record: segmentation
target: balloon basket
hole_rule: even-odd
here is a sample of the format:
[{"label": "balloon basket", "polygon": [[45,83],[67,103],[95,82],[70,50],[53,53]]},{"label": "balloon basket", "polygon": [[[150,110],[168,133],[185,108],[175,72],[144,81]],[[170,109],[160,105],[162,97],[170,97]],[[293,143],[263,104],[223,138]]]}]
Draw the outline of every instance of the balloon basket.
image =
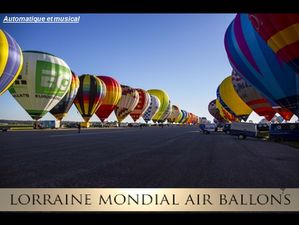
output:
[{"label": "balloon basket", "polygon": [[85,128],[89,128],[90,127],[90,123],[88,122],[82,122],[80,123],[81,127]]}]

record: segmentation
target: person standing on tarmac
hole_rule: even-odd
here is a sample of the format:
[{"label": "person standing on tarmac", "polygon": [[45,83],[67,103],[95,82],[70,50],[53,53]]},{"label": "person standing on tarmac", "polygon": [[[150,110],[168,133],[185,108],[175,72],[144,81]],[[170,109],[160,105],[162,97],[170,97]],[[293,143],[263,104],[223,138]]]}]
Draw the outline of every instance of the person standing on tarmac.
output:
[{"label": "person standing on tarmac", "polygon": [[79,122],[78,127],[78,133],[81,133],[81,124]]}]

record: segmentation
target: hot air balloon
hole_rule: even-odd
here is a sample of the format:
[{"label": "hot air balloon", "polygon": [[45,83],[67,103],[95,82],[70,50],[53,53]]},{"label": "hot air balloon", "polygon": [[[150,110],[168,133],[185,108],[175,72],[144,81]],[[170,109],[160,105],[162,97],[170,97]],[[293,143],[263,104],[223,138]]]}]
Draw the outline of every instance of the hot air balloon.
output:
[{"label": "hot air balloon", "polygon": [[24,64],[19,76],[9,90],[9,91],[16,100],[26,111],[36,121],[41,118],[63,99],[70,86],[72,78],[72,74],[70,69],[66,63],[61,59],[48,53],[33,51],[23,51]]},{"label": "hot air balloon", "polygon": [[167,118],[168,118],[172,111],[172,109],[171,105],[172,107],[171,102],[170,99],[168,105],[166,109],[159,119],[158,122],[162,122],[161,123],[165,122]]},{"label": "hot air balloon", "polygon": [[211,115],[216,119],[218,119],[216,120],[220,122],[218,123],[224,122],[224,118],[220,115],[220,111],[219,110],[216,106],[216,99],[215,99],[211,101],[208,106],[208,110]]},{"label": "hot air balloon", "polygon": [[183,124],[187,121],[188,117],[188,112],[184,110],[181,110],[182,114],[182,118],[181,119],[179,122],[181,124]]},{"label": "hot air balloon", "polygon": [[2,95],[14,82],[17,78],[22,68],[23,64],[23,58],[22,51],[17,42],[6,32],[0,29],[0,95]]},{"label": "hot air balloon", "polygon": [[168,118],[167,117],[168,122],[173,123],[177,120],[181,113],[181,111],[178,106],[174,105],[172,105],[172,109],[171,113]]},{"label": "hot air balloon", "polygon": [[179,114],[175,120],[174,122],[177,123],[179,123],[180,119],[181,120],[183,116],[182,110],[179,109]]},{"label": "hot air balloon", "polygon": [[100,106],[96,112],[96,114],[100,119],[102,122],[109,117],[109,116],[113,111],[116,107],[116,106],[120,99],[122,94],[121,95],[122,91],[120,84],[119,85],[118,81],[111,77],[107,76],[96,76],[100,79],[105,83],[106,89],[106,95],[103,100],[103,102]]},{"label": "hot air balloon", "polygon": [[143,118],[146,122],[147,124],[157,112],[160,106],[160,100],[158,99],[159,98],[153,95],[150,95],[151,101],[150,99],[150,104],[146,111],[145,112],[142,117],[143,117]]},{"label": "hot air balloon", "polygon": [[89,127],[89,121],[90,119],[100,106],[102,103],[105,97],[106,93],[106,88],[105,83],[94,75],[84,74],[79,77],[80,84],[74,103],[76,107],[80,113],[83,118],[85,122],[84,126]]},{"label": "hot air balloon", "polygon": [[267,44],[275,53],[279,59],[285,62],[289,65],[299,74],[299,13],[289,14],[277,14],[279,13],[273,14],[268,13],[266,14],[249,14],[249,18],[253,26]]},{"label": "hot air balloon", "polygon": [[152,89],[148,90],[148,93],[157,97],[159,97],[158,98],[160,102],[160,106],[158,111],[154,116],[152,119],[154,122],[159,121],[162,119],[163,118],[161,118],[164,113],[168,108],[169,106],[169,102],[170,102],[168,94],[163,90],[155,89]]},{"label": "hot air balloon", "polygon": [[121,85],[122,90],[122,94],[121,98],[118,103],[114,111],[118,120],[119,123],[127,117],[134,109],[137,105],[139,100],[139,95],[137,90],[131,87],[125,85]]},{"label": "hot air balloon", "polygon": [[263,97],[254,87],[245,81],[242,77],[238,76],[236,72],[234,70],[232,73],[232,83],[235,90],[241,99],[254,111],[258,114],[258,115],[263,116],[269,121],[272,119],[276,112],[272,109],[272,105],[268,102],[268,100]]},{"label": "hot air balloon", "polygon": [[61,121],[67,114],[72,105],[78,91],[80,82],[78,77],[76,76],[74,72],[72,72],[72,77],[71,84],[66,94],[60,102],[50,110],[50,113],[59,121]]},{"label": "hot air balloon", "polygon": [[234,20],[229,26],[225,35],[225,48],[230,62],[234,70],[243,78],[257,89],[268,100],[277,104],[283,108],[286,108],[298,116],[299,114],[299,86],[297,85],[299,81],[299,76],[293,71],[291,67],[284,62],[280,60],[277,56],[256,31],[252,25],[247,14],[238,14]]},{"label": "hot air balloon", "polygon": [[137,105],[134,109],[130,114],[130,115],[135,123],[143,114],[144,114],[148,107],[149,107],[151,98],[150,99],[150,94],[146,91],[142,89],[136,89],[138,92],[139,96],[139,100]]},{"label": "hot air balloon", "polygon": [[230,122],[235,121],[239,121],[239,119],[225,109],[222,105],[219,100],[219,98],[217,98],[216,101],[216,107],[217,107],[222,118],[223,118],[227,121]]},{"label": "hot air balloon", "polygon": [[[224,79],[217,90],[217,96],[219,96],[221,101],[220,102],[225,108],[225,109],[231,113],[225,106],[226,106],[233,112],[232,114],[236,116],[238,118],[242,119],[246,121],[248,117],[252,111],[253,110],[246,105],[246,104],[239,96],[236,92],[233,86],[232,82],[232,78],[233,77],[229,76],[228,77]],[[222,101],[224,102],[222,104],[221,100]]]}]

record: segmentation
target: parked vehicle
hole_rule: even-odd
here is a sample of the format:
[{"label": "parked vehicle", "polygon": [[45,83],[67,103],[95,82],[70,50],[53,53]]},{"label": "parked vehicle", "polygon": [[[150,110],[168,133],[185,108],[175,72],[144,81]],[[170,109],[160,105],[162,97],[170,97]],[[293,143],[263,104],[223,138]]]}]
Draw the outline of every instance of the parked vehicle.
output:
[{"label": "parked vehicle", "polygon": [[226,124],[223,126],[223,130],[222,131],[227,134],[230,134],[231,124]]},{"label": "parked vehicle", "polygon": [[61,126],[60,125],[59,121],[55,120],[45,120],[43,121],[39,121],[39,128],[44,129],[57,129]]},{"label": "parked vehicle", "polygon": [[271,140],[278,141],[299,141],[299,124],[297,123],[282,123],[280,124],[271,124],[270,126],[269,137]]},{"label": "parked vehicle", "polygon": [[231,135],[238,136],[239,139],[244,139],[247,137],[265,138],[269,136],[269,125],[267,124],[259,124],[240,122],[232,122],[231,124],[230,133]]},{"label": "parked vehicle", "polygon": [[217,125],[212,123],[213,124],[200,124],[199,127],[202,132],[206,134],[210,134],[208,133],[217,131]]}]

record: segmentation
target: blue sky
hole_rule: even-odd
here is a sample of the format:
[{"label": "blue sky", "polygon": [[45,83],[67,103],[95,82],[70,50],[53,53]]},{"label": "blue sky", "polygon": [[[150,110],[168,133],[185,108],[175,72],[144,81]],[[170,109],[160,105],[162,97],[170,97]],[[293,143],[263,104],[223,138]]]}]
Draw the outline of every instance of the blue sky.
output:
[{"label": "blue sky", "polygon": [[[227,27],[236,14],[59,14],[59,16],[80,16],[80,23],[76,24],[2,24],[4,16],[20,16],[24,14],[1,14],[1,27],[15,38],[23,50],[35,50],[49,52],[63,59],[78,76],[85,73],[100,75],[106,75],[114,77],[122,84],[129,85],[136,88],[150,89],[154,88],[163,89],[168,93],[173,104],[177,105],[181,108],[200,116],[212,120],[207,107],[209,102],[216,97],[216,89],[223,79],[231,74],[231,68],[227,58],[224,46],[224,35]],[[0,96],[0,119],[32,119],[13,98],[7,91],[4,95]],[[84,121],[73,105],[68,115],[64,120]],[[57,14],[25,14],[27,16],[57,16]],[[259,122],[260,118],[253,113],[249,118]],[[49,112],[43,119],[55,119]],[[115,120],[114,112],[108,119]],[[91,121],[99,121],[97,117],[93,116]],[[125,121],[133,121],[129,117]]]}]

